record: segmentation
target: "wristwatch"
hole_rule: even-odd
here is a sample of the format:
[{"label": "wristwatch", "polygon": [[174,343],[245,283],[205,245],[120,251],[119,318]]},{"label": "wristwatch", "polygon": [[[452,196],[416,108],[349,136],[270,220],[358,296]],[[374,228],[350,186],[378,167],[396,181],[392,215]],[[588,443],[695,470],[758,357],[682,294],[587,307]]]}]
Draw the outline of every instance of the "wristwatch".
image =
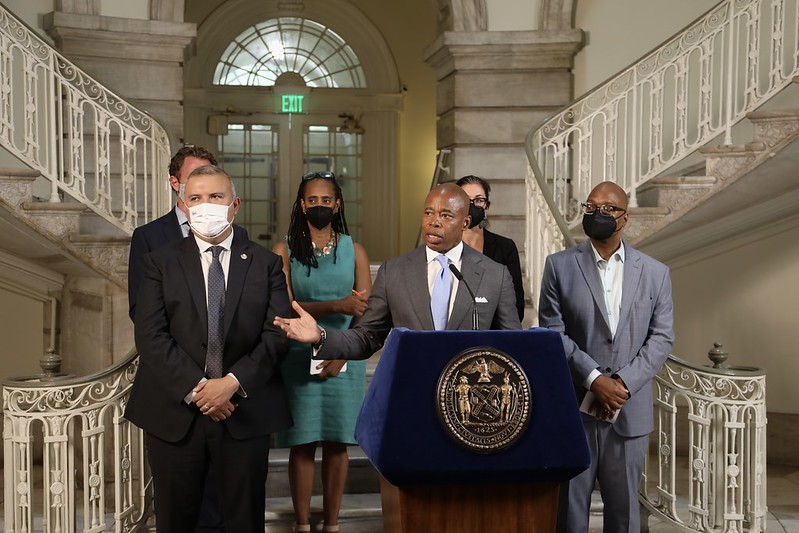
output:
[{"label": "wristwatch", "polygon": [[312,344],[312,348],[316,351],[319,351],[324,346],[326,339],[326,331],[323,327],[319,326],[317,326],[319,330],[320,334],[320,340],[316,343]]}]

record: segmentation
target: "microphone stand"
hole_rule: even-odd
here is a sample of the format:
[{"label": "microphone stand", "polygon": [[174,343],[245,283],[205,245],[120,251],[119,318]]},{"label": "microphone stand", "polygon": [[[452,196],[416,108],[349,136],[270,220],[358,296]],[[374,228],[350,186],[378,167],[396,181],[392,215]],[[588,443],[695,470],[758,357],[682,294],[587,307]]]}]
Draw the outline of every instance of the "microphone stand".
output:
[{"label": "microphone stand", "polygon": [[479,318],[477,304],[475,295],[459,270],[453,263],[449,263],[449,268],[450,270],[458,281],[464,284],[471,298],[472,304],[472,330],[479,330]]}]

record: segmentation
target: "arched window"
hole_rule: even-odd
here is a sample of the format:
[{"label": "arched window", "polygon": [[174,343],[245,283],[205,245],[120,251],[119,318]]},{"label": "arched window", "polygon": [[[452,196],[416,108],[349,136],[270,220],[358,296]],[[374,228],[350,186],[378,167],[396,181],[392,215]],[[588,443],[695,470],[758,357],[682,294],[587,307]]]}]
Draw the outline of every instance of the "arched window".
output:
[{"label": "arched window", "polygon": [[366,81],[359,59],[350,46],[336,33],[320,23],[307,19],[292,17],[280,17],[257,24],[244,31],[232,41],[223,54],[216,68],[213,80],[214,85],[272,86],[280,75],[289,72],[300,74],[308,87],[338,88],[366,88]]}]

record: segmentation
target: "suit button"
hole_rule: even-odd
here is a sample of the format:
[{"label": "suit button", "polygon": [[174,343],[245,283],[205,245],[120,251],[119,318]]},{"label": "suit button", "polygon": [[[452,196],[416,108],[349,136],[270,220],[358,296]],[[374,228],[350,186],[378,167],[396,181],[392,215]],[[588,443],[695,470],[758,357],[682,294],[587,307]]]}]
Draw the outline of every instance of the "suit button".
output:
[{"label": "suit button", "polygon": [[206,343],[202,343],[201,346],[201,348],[205,349],[207,348],[207,344]]},{"label": "suit button", "polygon": [[607,367],[609,368],[605,368],[605,373],[609,373],[611,372],[611,368]]},{"label": "suit button", "polygon": [[608,338],[607,340],[606,338],[606,341],[608,344],[612,344],[612,339]]}]

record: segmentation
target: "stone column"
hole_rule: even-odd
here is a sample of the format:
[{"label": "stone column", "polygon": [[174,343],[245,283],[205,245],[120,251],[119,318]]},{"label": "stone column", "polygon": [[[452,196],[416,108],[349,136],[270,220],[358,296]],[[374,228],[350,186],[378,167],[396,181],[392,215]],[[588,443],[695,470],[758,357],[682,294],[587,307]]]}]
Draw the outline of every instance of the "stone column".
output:
[{"label": "stone column", "polygon": [[162,20],[148,20],[101,16],[87,13],[90,9],[55,11],[45,16],[44,27],[64,55],[109,89],[152,115],[166,127],[174,142],[183,141],[183,65],[186,49],[196,35],[196,24],[182,22],[182,12],[179,21],[172,2],[154,3],[152,15]]},{"label": "stone column", "polygon": [[582,46],[583,35],[581,30],[543,30],[506,32],[445,32],[427,49],[425,61],[435,70],[438,82],[437,97],[437,147],[451,149],[448,165],[450,173],[442,179],[456,179],[469,173],[483,177],[492,185],[489,217],[491,230],[512,238],[523,254],[525,208],[525,179],[528,165],[524,145],[527,134],[541,121],[572,100],[573,84],[572,70],[574,56]]}]

